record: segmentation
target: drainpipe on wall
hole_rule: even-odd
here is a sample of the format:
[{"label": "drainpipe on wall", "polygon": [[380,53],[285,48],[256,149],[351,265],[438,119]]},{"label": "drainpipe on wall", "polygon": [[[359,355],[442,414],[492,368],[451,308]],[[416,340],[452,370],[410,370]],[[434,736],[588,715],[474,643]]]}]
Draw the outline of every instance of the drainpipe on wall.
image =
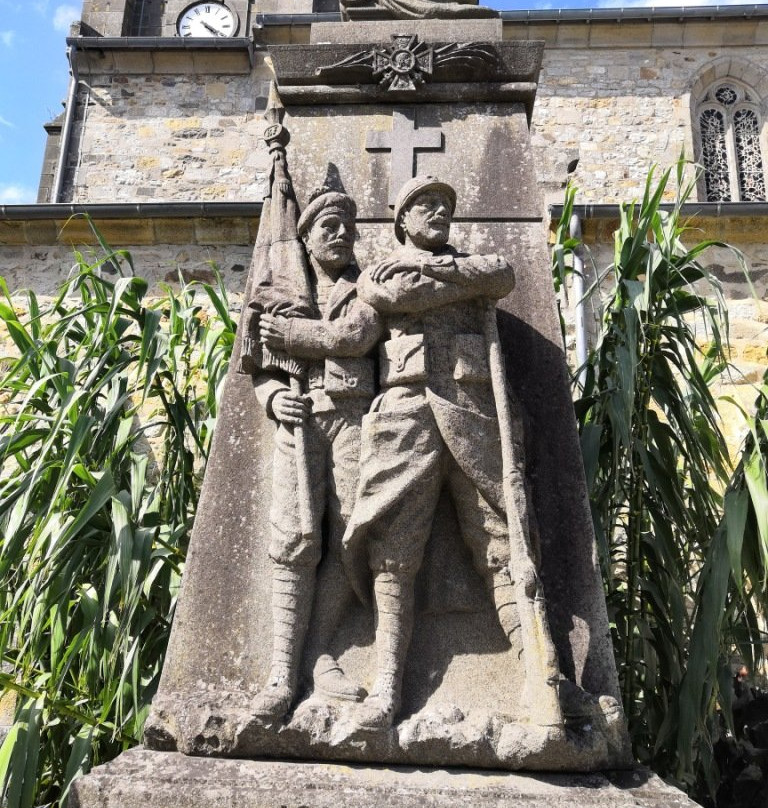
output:
[{"label": "drainpipe on wall", "polygon": [[76,45],[71,44],[68,49],[68,58],[70,66],[70,80],[65,110],[65,119],[61,134],[61,138],[58,161],[56,168],[50,202],[57,203],[61,201],[62,191],[65,173],[65,168],[68,155],[75,111],[77,89],[79,82],[76,64]]},{"label": "drainpipe on wall", "polygon": [[144,35],[144,20],[145,4],[146,6],[145,0],[141,0],[138,25],[138,29],[130,32],[131,33],[140,35]]},{"label": "drainpipe on wall", "polygon": [[585,287],[584,274],[583,248],[581,244],[582,234],[581,221],[579,215],[575,213],[570,217],[569,230],[570,237],[579,240],[579,245],[574,249],[573,258],[573,293],[575,300],[575,348],[578,370],[578,384],[583,388],[586,376],[587,344],[584,291]]}]

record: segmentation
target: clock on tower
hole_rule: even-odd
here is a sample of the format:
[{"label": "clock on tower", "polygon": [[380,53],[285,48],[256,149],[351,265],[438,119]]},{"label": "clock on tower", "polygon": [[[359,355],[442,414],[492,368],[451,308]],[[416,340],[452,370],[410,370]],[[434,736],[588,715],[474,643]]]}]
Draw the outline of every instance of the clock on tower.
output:
[{"label": "clock on tower", "polygon": [[195,2],[185,8],[179,15],[176,26],[178,35],[184,37],[232,37],[237,33],[239,26],[239,20],[235,11],[223,3],[212,0],[204,0],[200,2]]}]

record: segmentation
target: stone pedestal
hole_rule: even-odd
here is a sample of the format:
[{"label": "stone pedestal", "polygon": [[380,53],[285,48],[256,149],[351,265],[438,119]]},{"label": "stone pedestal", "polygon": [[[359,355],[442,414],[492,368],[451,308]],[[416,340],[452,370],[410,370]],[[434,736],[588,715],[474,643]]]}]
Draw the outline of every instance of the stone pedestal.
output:
[{"label": "stone pedestal", "polygon": [[97,805],[112,808],[306,808],[508,808],[531,806],[538,808],[696,808],[696,804],[646,770],[638,768],[623,771],[576,775],[537,774],[529,775],[469,770],[443,769],[421,770],[338,764],[295,763],[192,758],[175,753],[162,753],[136,749],[122,755],[118,760],[96,769],[92,774],[74,784],[69,808],[92,808]]}]

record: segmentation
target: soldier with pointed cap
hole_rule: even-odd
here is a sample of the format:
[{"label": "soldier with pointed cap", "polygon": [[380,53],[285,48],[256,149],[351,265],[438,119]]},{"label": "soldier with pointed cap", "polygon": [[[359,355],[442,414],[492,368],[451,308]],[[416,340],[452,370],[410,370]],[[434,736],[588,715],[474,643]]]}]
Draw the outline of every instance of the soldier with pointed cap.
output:
[{"label": "soldier with pointed cap", "polygon": [[[271,539],[269,553],[273,563],[273,648],[270,675],[253,708],[254,716],[275,721],[286,713],[295,699],[303,651],[314,661],[314,689],[335,698],[359,699],[364,691],[346,677],[327,648],[353,593],[340,560],[341,539],[352,509],[357,485],[361,421],[374,395],[373,360],[367,356],[380,336],[380,319],[375,310],[357,297],[356,283],[359,272],[353,257],[356,205],[349,195],[323,188],[313,196],[298,220],[297,229],[309,259],[309,287],[320,319],[282,316],[279,310],[259,316],[259,339],[268,349],[283,352],[307,365],[307,393],[292,391],[286,374],[278,370],[258,372],[254,378],[255,393],[270,417],[276,421],[272,506],[270,511]],[[310,495],[318,529],[308,536],[300,524],[297,460],[293,429],[303,426],[307,464],[312,481]],[[305,650],[305,639],[311,616],[314,620],[313,638]],[[318,526],[328,525],[324,542]]]}]

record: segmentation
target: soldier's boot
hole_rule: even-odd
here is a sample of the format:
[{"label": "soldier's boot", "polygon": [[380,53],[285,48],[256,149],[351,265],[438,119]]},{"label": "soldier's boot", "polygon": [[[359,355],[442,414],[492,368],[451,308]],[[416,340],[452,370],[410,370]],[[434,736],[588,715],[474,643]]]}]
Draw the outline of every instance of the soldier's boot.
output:
[{"label": "soldier's boot", "polygon": [[410,644],[413,622],[414,594],[414,580],[409,574],[382,572],[377,574],[374,583],[374,591],[377,610],[376,642],[377,654],[377,675],[372,691],[362,704],[359,714],[360,725],[365,728],[384,729],[391,727],[400,708],[403,677],[408,649]]},{"label": "soldier's boot", "polygon": [[326,696],[346,700],[359,701],[365,696],[366,692],[362,687],[347,676],[336,659],[328,654],[321,654],[315,663],[313,670],[314,689]]},{"label": "soldier's boot", "polygon": [[312,619],[312,635],[307,639],[306,657],[312,665],[312,679],[315,692],[327,697],[345,700],[360,701],[367,695],[365,689],[346,675],[340,664],[328,651],[332,644],[340,623],[348,613],[352,600],[354,596],[340,558],[329,550],[329,554],[319,568],[316,586],[316,596]]},{"label": "soldier's boot", "polygon": [[266,684],[253,703],[253,714],[256,718],[278,720],[286,714],[296,694],[300,662],[312,606],[315,572],[315,568],[311,566],[290,567],[275,563],[273,570],[272,610],[273,618],[273,646],[270,673]]}]

